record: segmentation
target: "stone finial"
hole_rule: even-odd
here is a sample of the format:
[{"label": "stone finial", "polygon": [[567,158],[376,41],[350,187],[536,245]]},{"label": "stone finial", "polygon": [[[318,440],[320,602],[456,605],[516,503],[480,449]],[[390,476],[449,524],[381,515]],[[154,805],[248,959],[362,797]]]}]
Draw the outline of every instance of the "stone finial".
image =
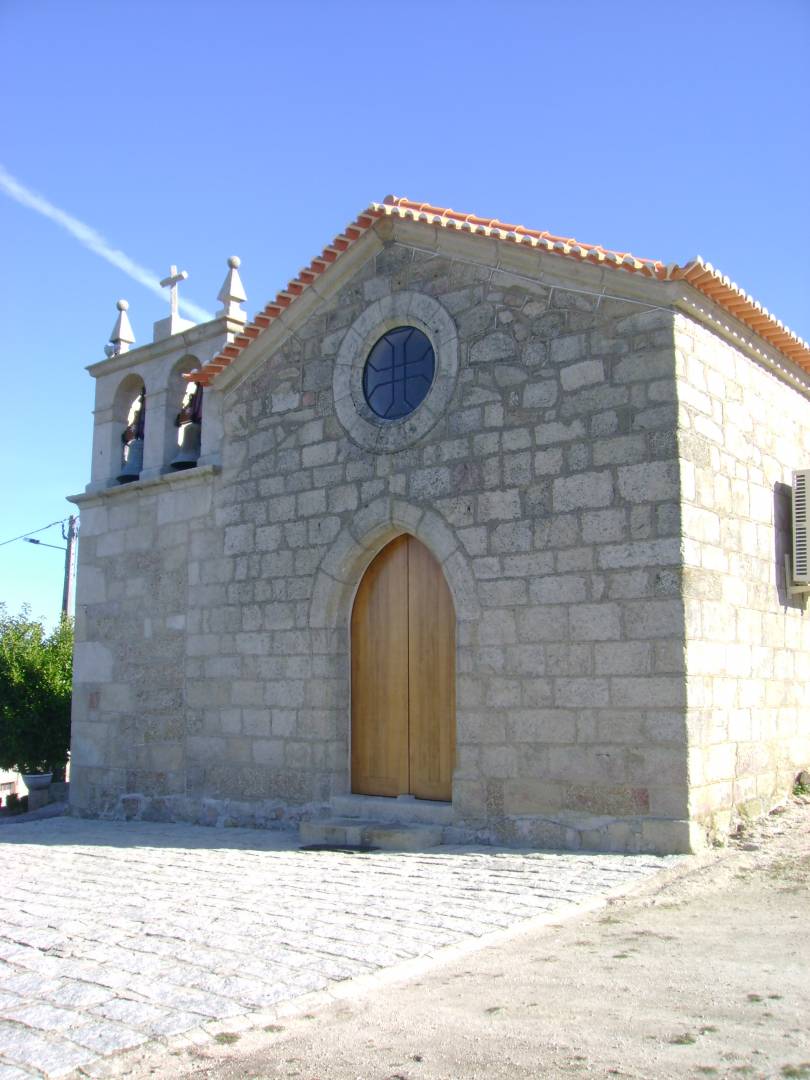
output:
[{"label": "stone finial", "polygon": [[247,299],[239,273],[240,259],[236,256],[231,256],[228,260],[229,271],[218,294],[218,299],[222,302],[223,306],[221,310],[217,312],[217,317],[224,316],[233,321],[245,323],[247,318],[245,313],[239,305]]},{"label": "stone finial", "polygon": [[109,345],[104,348],[108,357],[126,353],[135,341],[134,334],[127,313],[129,305],[124,298],[117,301],[118,316],[110,336]]}]

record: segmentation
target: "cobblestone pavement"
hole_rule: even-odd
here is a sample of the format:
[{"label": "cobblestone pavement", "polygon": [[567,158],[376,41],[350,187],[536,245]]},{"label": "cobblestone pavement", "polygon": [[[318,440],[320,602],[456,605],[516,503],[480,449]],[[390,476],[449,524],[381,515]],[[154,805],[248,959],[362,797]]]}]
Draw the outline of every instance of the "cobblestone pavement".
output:
[{"label": "cobblestone pavement", "polygon": [[490,848],[445,847],[420,853],[344,853],[299,851],[296,836],[243,829],[215,830],[192,826],[107,822],[60,818],[3,829],[0,847],[0,1080],[104,1074],[110,1067],[105,1058],[156,1039],[166,1041],[181,1034],[256,1023],[268,1009],[339,981],[367,974],[502,930],[533,917],[561,912],[627,888],[677,861],[673,857],[521,852]]}]

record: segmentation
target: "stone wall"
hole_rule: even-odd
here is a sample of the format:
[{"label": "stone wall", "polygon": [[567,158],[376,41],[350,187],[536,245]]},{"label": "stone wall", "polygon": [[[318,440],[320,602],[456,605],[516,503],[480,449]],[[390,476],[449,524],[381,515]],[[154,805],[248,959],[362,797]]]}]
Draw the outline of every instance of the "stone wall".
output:
[{"label": "stone wall", "polygon": [[109,811],[126,793],[138,793],[148,798],[183,795],[187,789],[186,741],[194,721],[187,709],[186,669],[189,583],[188,563],[195,536],[204,536],[213,496],[211,469],[172,475],[156,481],[113,489],[82,503],[77,595],[72,731],[71,804],[82,811],[95,813]]},{"label": "stone wall", "polygon": [[685,316],[678,316],[675,325],[683,502],[684,584],[687,644],[690,814],[720,837],[726,833],[737,816],[762,814],[787,794],[799,769],[810,761],[810,622],[806,600],[785,594],[783,556],[790,551],[790,471],[810,466],[810,403],[806,397],[708,329]]},{"label": "stone wall", "polygon": [[[393,535],[406,530],[423,540],[442,563],[457,609],[457,766],[452,789],[457,835],[570,847],[681,850],[689,846],[678,465],[672,314],[643,304],[599,296],[599,272],[579,267],[539,284],[465,259],[465,242],[478,255],[478,241],[459,239],[457,255],[428,255],[391,241],[336,294],[323,302],[271,357],[224,397],[223,473],[200,479],[191,514],[172,517],[193,477],[178,479],[171,490],[116,492],[103,496],[105,521],[83,531],[80,577],[81,636],[92,655],[79,684],[75,746],[78,806],[87,811],[267,823],[311,812],[349,788],[349,619],[353,592],[369,560]],[[341,349],[371,306],[408,293],[411,318],[429,329],[438,304],[454,327],[457,366],[446,406],[429,430],[407,445],[373,451],[344,427],[334,405]]]},{"label": "stone wall", "polygon": [[[349,269],[297,316],[258,341],[268,354],[239,379],[232,371],[206,393],[206,413],[225,425],[219,464],[84,495],[78,590],[72,801],[78,812],[284,826],[329,807],[329,799],[350,790],[350,616],[354,592],[372,557],[394,536],[408,531],[424,542],[442,565],[457,616],[457,756],[450,837],[577,848],[678,851],[700,843],[701,826],[723,832],[735,807],[753,813],[785,793],[797,765],[808,762],[808,624],[800,605],[780,594],[777,565],[790,526],[784,490],[792,468],[810,464],[807,399],[692,319],[665,309],[660,284],[518,250],[507,270],[492,268],[490,247],[473,237],[439,235],[432,254],[402,241],[430,235],[415,224],[395,231],[386,223],[357,243]],[[377,335],[402,322],[420,326],[433,341],[438,366],[433,388],[421,409],[400,425],[376,429],[358,393],[362,360]],[[606,296],[604,274],[627,294]]]}]

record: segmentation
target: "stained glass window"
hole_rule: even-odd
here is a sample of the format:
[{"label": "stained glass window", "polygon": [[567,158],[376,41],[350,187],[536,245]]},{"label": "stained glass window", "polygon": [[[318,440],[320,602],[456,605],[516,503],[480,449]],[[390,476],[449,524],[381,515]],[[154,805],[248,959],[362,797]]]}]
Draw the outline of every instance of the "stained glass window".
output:
[{"label": "stained glass window", "polygon": [[389,331],[378,340],[369,354],[363,373],[363,389],[366,401],[377,417],[386,420],[394,420],[407,416],[416,409],[426,396],[433,380],[435,369],[435,356],[431,343],[424,333],[414,327],[404,326]]}]

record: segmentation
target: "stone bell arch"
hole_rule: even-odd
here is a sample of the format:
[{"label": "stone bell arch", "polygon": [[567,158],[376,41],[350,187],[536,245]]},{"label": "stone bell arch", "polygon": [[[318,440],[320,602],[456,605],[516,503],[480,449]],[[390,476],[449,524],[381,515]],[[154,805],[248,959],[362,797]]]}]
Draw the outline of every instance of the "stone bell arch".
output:
[{"label": "stone bell arch", "polygon": [[[125,481],[158,481],[162,476],[190,469],[194,465],[219,467],[223,437],[221,389],[215,387],[206,393],[204,425],[201,417],[202,393],[195,385],[193,374],[212,361],[243,329],[247,316],[240,306],[246,297],[238,271],[239,259],[234,255],[228,259],[229,270],[218,296],[223,306],[209,321],[195,324],[178,316],[177,287],[188,275],[175,269],[161,283],[171,289],[169,317],[154,323],[152,342],[136,347],[126,299],[117,301],[118,316],[105,349],[105,358],[87,368],[96,381],[91,479],[85,493],[95,494],[120,485],[121,435],[130,422],[128,418],[134,397],[142,391],[143,432],[141,468],[132,463]],[[186,447],[186,453],[178,456],[179,445]]]},{"label": "stone bell arch", "polygon": [[197,464],[201,450],[203,386],[183,377],[185,372],[192,372],[199,367],[199,359],[194,355],[186,353],[172,364],[166,380],[166,405],[163,411],[163,467],[167,470],[189,469]]},{"label": "stone bell arch", "polygon": [[109,457],[111,478],[120,483],[132,482],[139,478],[143,470],[145,436],[147,420],[147,398],[145,381],[139,373],[131,372],[121,380],[113,398]]}]

